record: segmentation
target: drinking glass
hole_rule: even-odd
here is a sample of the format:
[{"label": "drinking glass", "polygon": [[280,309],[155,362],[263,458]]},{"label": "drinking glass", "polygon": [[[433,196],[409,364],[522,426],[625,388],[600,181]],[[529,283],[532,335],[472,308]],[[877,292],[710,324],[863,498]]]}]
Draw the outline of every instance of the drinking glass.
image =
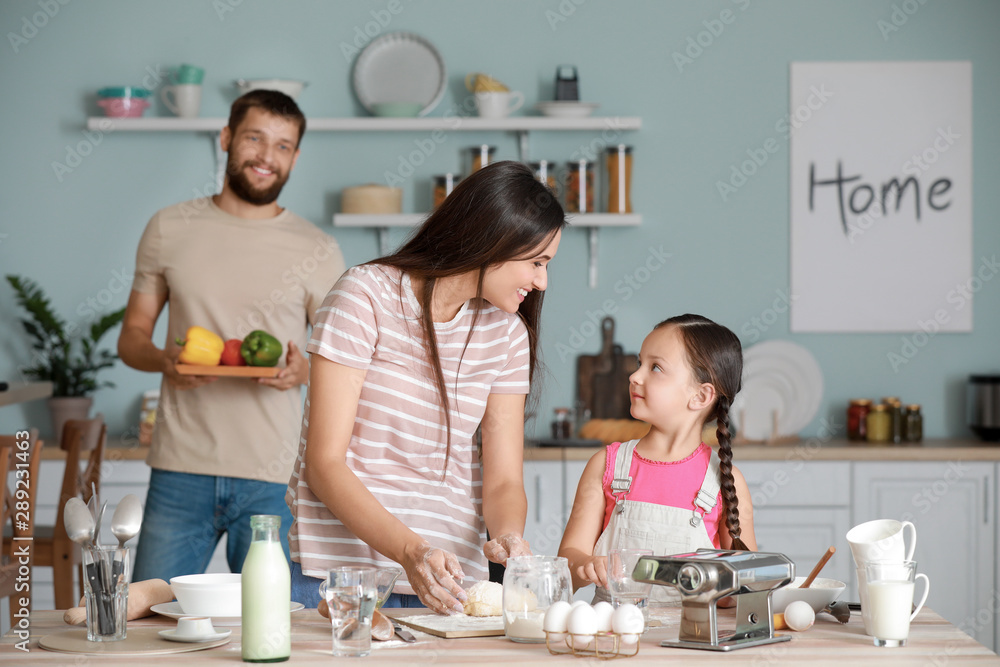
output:
[{"label": "drinking glass", "polygon": [[[929,580],[926,574],[915,574],[917,562],[913,561],[870,561],[865,564],[865,573],[867,580],[867,608],[863,611],[870,620],[871,634],[874,638],[874,645],[880,647],[898,647],[905,646],[911,621],[921,609],[929,592]],[[925,584],[923,594],[915,609],[911,613],[914,597],[915,579],[923,578]]]},{"label": "drinking glass", "polygon": [[129,567],[129,551],[127,547],[103,546],[86,546],[82,549],[83,555],[84,579],[87,631],[87,641],[103,642],[120,641],[126,639],[126,631]]},{"label": "drinking glass", "polygon": [[623,604],[630,603],[640,608],[648,625],[648,602],[651,592],[652,584],[635,581],[632,577],[637,561],[643,556],[653,556],[652,550],[639,548],[622,548],[610,550],[607,563],[609,592],[612,599],[612,604],[616,609]]},{"label": "drinking glass", "polygon": [[325,584],[320,589],[328,604],[332,626],[332,648],[334,656],[364,657],[370,654],[372,621],[378,597],[378,570],[373,567],[337,567],[329,570]]}]

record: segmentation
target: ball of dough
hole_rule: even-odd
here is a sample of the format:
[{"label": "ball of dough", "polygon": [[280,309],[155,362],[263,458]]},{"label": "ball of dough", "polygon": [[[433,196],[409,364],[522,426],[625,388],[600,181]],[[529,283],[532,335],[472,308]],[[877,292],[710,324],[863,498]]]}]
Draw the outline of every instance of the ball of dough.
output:
[{"label": "ball of dough", "polygon": [[464,604],[464,611],[467,615],[481,617],[498,616],[502,614],[503,587],[499,583],[487,581],[478,581],[466,591],[468,597]]}]

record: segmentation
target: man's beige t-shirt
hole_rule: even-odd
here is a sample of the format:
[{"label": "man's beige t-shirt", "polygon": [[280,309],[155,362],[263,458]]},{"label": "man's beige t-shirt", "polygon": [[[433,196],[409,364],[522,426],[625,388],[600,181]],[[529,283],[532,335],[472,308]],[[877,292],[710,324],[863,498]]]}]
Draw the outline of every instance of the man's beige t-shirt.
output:
[{"label": "man's beige t-shirt", "polygon": [[[286,347],[293,340],[303,355],[316,310],[345,269],[342,254],[335,240],[311,223],[287,210],[270,219],[246,219],[228,214],[207,198],[177,204],[157,212],[148,224],[138,247],[133,290],[145,293],[167,293],[169,314],[166,341],[157,342],[169,347],[194,324],[215,332],[225,339],[242,338],[257,328],[271,333]],[[164,380],[148,464],[155,469],[252,479],[286,484],[296,457],[303,395],[299,389],[280,391],[245,378],[221,378],[212,383],[181,392]]]}]

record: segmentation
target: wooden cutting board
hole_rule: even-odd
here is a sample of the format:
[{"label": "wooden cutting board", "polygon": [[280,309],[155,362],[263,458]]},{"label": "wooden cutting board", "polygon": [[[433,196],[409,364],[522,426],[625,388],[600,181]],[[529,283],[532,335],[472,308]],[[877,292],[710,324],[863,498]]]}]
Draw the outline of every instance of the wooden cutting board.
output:
[{"label": "wooden cutting board", "polygon": [[578,398],[590,412],[593,419],[630,419],[629,377],[637,368],[636,355],[625,353],[622,347],[614,343],[614,335],[615,323],[613,318],[605,317],[602,321],[602,343],[600,352],[596,355],[579,355],[577,364]]},{"label": "wooden cutting board", "polygon": [[261,378],[275,378],[282,368],[276,367],[230,366],[207,366],[188,364],[177,364],[176,368],[179,374],[184,375]]},{"label": "wooden cutting board", "polygon": [[424,633],[448,639],[459,638],[501,636],[505,634],[503,616],[489,617],[474,617],[463,615],[446,616],[430,613],[422,609],[420,614],[415,615],[404,613],[410,610],[402,610],[381,608],[382,613],[393,618],[401,624]]}]

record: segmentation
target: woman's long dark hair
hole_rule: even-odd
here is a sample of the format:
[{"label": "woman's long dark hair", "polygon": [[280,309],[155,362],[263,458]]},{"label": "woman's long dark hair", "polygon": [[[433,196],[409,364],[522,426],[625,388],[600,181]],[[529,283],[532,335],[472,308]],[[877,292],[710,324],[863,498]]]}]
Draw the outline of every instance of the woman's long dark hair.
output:
[{"label": "woman's long dark hair", "polygon": [[715,387],[717,395],[714,409],[709,418],[716,419],[719,447],[721,490],[726,512],[726,525],[732,540],[732,548],[736,550],[749,550],[740,538],[739,510],[732,469],[732,455],[729,411],[736,394],[740,391],[743,364],[742,349],[739,339],[731,330],[700,315],[686,314],[667,319],[654,327],[675,326],[684,344],[689,362],[699,383],[710,383]]},{"label": "woman's long dark hair", "polygon": [[[369,262],[394,267],[422,281],[422,288],[415,295],[421,307],[421,325],[445,419],[447,438],[446,468],[450,456],[451,430],[449,400],[441,367],[432,314],[432,297],[438,279],[471,272],[478,274],[476,299],[481,299],[487,269],[504,262],[525,258],[539,247],[547,244],[566,224],[564,211],[549,189],[534,178],[530,169],[519,162],[503,161],[482,168],[463,180],[402,247],[392,254]],[[543,293],[533,289],[519,306],[518,314],[526,326],[529,339],[529,378],[533,385],[536,374],[538,337]],[[474,313],[467,344],[481,312],[477,308]]]}]

